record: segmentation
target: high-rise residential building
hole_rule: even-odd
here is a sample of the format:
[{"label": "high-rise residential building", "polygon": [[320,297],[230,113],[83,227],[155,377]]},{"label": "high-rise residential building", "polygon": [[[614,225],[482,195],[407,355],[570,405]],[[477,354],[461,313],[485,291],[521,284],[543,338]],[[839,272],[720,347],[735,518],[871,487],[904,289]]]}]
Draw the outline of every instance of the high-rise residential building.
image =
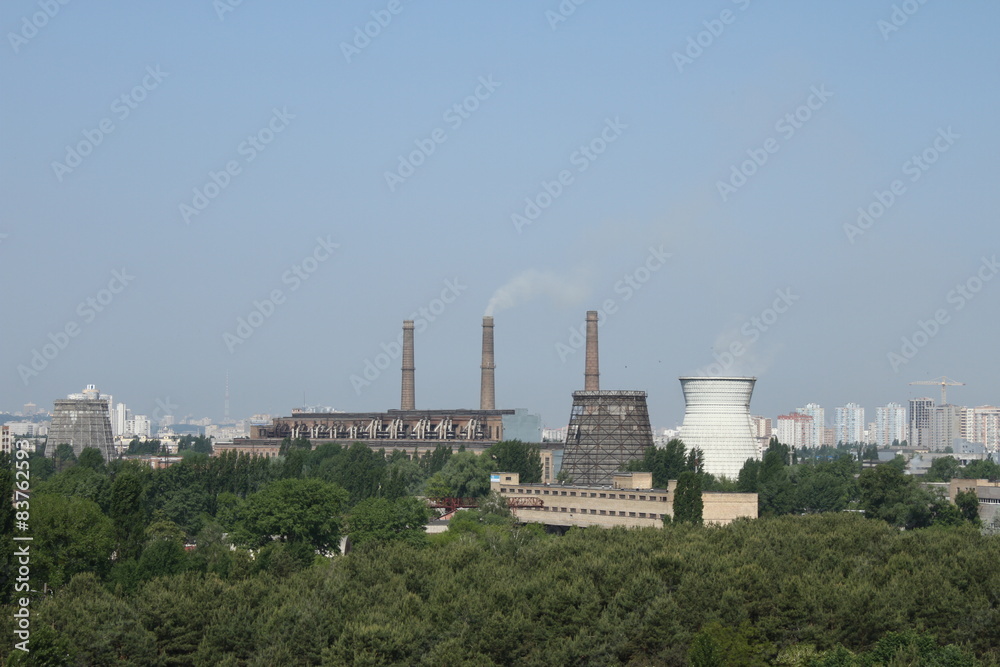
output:
[{"label": "high-rise residential building", "polygon": [[831,448],[836,446],[835,431],[834,427],[825,427],[823,430],[823,445]]},{"label": "high-rise residential building", "polygon": [[751,425],[753,434],[757,444],[757,457],[761,458],[767,449],[770,440],[773,434],[773,423],[771,418],[760,416],[751,416]]},{"label": "high-rise residential building", "polygon": [[935,405],[934,399],[924,397],[909,400],[909,431],[908,444],[913,447],[928,448],[930,439],[931,413]]},{"label": "high-rise residential building", "polygon": [[906,409],[900,404],[892,402],[884,406],[876,408],[875,434],[875,442],[880,447],[890,447],[894,441],[901,443],[907,438],[907,430]]},{"label": "high-rise residential building", "polygon": [[961,418],[965,408],[961,406],[947,404],[934,406],[930,416],[930,435],[927,447],[934,451],[941,451],[953,445],[953,441],[961,438]]},{"label": "high-rise residential building", "polygon": [[777,435],[779,442],[790,447],[798,448],[811,447],[814,437],[814,421],[812,416],[797,412],[777,416]]},{"label": "high-rise residential building", "polygon": [[118,437],[127,435],[126,428],[127,421],[132,418],[131,412],[124,403],[116,403],[111,410],[111,418],[114,437]]},{"label": "high-rise residential building", "polygon": [[835,436],[838,443],[846,445],[865,442],[864,430],[865,426],[865,419],[864,408],[855,403],[849,403],[845,406],[836,408],[835,429]]},{"label": "high-rise residential building", "polygon": [[1000,407],[994,406],[980,406],[973,408],[967,408],[963,411],[961,427],[961,437],[969,442],[983,444],[989,452],[1000,452]]},{"label": "high-rise residential building", "polygon": [[825,425],[825,409],[816,403],[809,403],[803,408],[799,408],[795,411],[812,417],[813,430],[809,440],[804,446],[814,448],[822,446],[823,442],[823,432]]}]

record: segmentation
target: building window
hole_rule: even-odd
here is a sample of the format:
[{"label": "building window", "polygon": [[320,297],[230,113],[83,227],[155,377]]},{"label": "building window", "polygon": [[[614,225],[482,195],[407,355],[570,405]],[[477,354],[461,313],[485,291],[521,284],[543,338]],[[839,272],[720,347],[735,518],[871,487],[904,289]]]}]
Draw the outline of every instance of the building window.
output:
[{"label": "building window", "polygon": [[600,493],[599,496],[601,498],[606,498],[607,496],[608,495],[604,493]]},{"label": "building window", "polygon": [[634,518],[635,516],[636,518],[636,512],[629,512],[629,516]]},{"label": "building window", "polygon": [[534,492],[536,495],[540,495],[541,494],[541,490],[537,489],[535,489]]},{"label": "building window", "polygon": [[639,513],[639,518],[646,518],[646,513],[642,512]]},{"label": "building window", "polygon": [[626,495],[624,494],[619,494],[619,499],[626,499]]},{"label": "building window", "polygon": [[575,491],[571,491],[569,494],[569,495],[574,497],[576,496],[576,492]]},{"label": "building window", "polygon": [[643,501],[647,500],[646,496],[642,495],[640,495],[639,498],[639,500]]},{"label": "building window", "polygon": [[626,512],[624,511],[619,511],[619,516],[623,516],[622,517],[626,516]]},{"label": "building window", "polygon": [[599,514],[602,515],[606,515],[606,511],[604,510],[599,510]]},{"label": "building window", "polygon": [[567,491],[562,491],[561,494],[562,496],[566,496],[567,495]]},{"label": "building window", "polygon": [[593,498],[597,496],[597,494],[593,492],[590,493],[590,494],[590,498],[591,497]]},{"label": "building window", "polygon": [[560,507],[560,511],[565,513],[567,510],[567,508],[566,507],[562,507],[561,509]]},{"label": "building window", "polygon": [[635,500],[636,498],[636,496],[632,494],[631,494],[628,496],[630,500]]},{"label": "building window", "polygon": [[545,490],[544,491],[544,495],[549,495],[549,490],[547,489]]}]

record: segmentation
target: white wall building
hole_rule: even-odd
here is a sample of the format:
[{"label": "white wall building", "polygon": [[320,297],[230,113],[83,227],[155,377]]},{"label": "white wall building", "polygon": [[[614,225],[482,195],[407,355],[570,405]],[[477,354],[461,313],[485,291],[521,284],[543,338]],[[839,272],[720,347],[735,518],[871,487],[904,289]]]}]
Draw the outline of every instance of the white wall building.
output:
[{"label": "white wall building", "polygon": [[812,448],[817,448],[822,446],[824,438],[825,414],[824,408],[817,404],[813,403],[809,403],[803,408],[798,408],[796,412],[812,417],[812,432],[807,442],[804,446]]},{"label": "white wall building", "polygon": [[838,443],[845,444],[861,443],[865,442],[865,410],[857,403],[849,403],[845,406],[836,408],[835,415],[835,438]]},{"label": "white wall building", "polygon": [[875,431],[875,442],[880,447],[890,447],[894,441],[901,443],[907,438],[907,420],[906,409],[900,404],[892,402],[884,406],[876,408]]}]

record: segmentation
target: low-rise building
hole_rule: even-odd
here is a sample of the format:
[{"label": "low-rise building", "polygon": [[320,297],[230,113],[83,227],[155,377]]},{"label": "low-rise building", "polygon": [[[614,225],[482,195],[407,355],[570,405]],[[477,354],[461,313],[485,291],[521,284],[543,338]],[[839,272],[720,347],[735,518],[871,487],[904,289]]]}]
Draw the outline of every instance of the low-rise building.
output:
[{"label": "low-rise building", "polygon": [[956,478],[951,480],[949,488],[949,501],[954,502],[958,491],[974,491],[979,501],[979,517],[986,526],[992,525],[1000,516],[1000,482],[983,479],[960,479]]},{"label": "low-rise building", "polygon": [[[664,516],[673,517],[673,504],[676,481],[670,480],[667,489],[652,489],[652,473],[635,472],[614,474],[612,486],[591,486],[552,484],[521,484],[518,473],[499,472],[491,474],[491,489],[506,498],[516,518],[524,522],[561,526],[642,527],[662,527]],[[724,525],[739,517],[758,518],[758,499],[757,494],[703,492],[703,522]]]}]

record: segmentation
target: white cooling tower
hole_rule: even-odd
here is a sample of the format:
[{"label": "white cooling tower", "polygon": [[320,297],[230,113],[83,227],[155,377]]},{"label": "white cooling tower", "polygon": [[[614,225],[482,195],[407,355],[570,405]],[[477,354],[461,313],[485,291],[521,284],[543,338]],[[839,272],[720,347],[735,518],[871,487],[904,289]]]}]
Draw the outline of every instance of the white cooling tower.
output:
[{"label": "white cooling tower", "polygon": [[703,470],[716,476],[721,475],[736,479],[747,458],[757,458],[757,447],[752,428],[749,408],[756,377],[680,377],[685,401],[685,415],[679,436],[689,451],[697,447],[703,451]]}]

